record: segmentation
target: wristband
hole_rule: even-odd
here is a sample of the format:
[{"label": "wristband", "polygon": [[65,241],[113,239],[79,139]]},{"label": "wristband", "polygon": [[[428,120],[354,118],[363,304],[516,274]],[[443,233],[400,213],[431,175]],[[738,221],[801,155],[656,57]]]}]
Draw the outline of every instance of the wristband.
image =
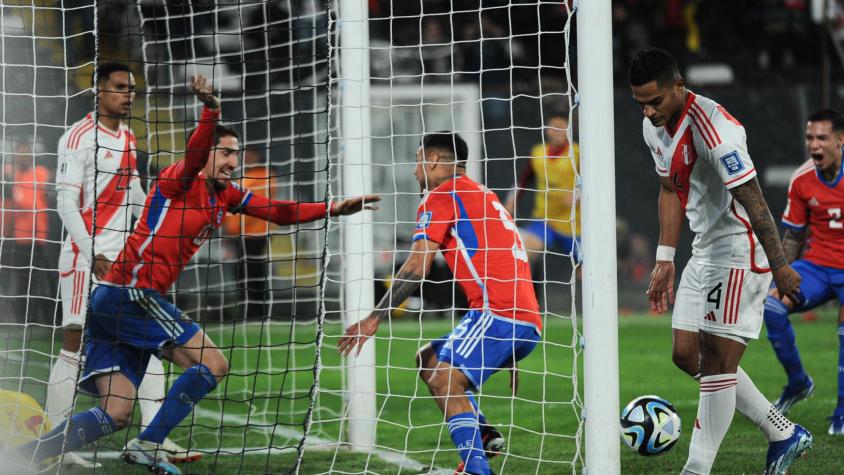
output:
[{"label": "wristband", "polygon": [[670,246],[658,245],[656,252],[656,261],[666,261],[673,262],[675,253],[676,252],[676,248]]}]

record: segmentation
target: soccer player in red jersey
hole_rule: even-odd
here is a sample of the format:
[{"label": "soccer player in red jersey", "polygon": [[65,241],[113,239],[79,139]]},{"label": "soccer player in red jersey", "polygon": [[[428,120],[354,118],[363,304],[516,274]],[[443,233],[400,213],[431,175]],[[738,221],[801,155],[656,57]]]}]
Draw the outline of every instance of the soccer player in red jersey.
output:
[{"label": "soccer player in red jersey", "polygon": [[769,339],[788,376],[788,383],[775,403],[782,413],[788,412],[792,405],[812,395],[815,384],[804,370],[796,344],[794,331],[788,319],[788,313],[807,311],[836,297],[842,305],[838,320],[838,334],[840,346],[838,365],[838,400],[828,431],[829,435],[844,435],[844,221],[841,216],[844,205],[844,188],[842,164],[842,148],[844,144],[844,118],[840,113],[830,110],[819,110],[809,116],[806,127],[805,142],[809,159],[793,174],[788,191],[788,203],[782,219],[785,229],[783,240],[784,255],[802,277],[800,288],[795,300],[787,296],[781,298],[777,290],[773,289],[765,304],[765,322]]},{"label": "soccer player in red jersey", "polygon": [[[503,447],[504,441],[500,434],[486,422],[473,395],[492,374],[503,369],[515,369],[516,362],[527,356],[539,341],[542,324],[525,249],[515,224],[495,194],[466,176],[467,144],[457,133],[439,132],[425,136],[417,153],[415,174],[424,196],[417,212],[417,223],[410,254],[396,276],[392,287],[368,317],[348,327],[338,343],[340,354],[349,355],[375,334],[380,323],[389,317],[391,308],[396,308],[419,288],[429,270],[437,252],[441,252],[468,300],[470,309],[452,332],[424,346],[416,355],[420,375],[448,420],[449,433],[462,458],[458,471],[481,475],[491,473],[485,452],[492,456]],[[512,384],[515,392],[515,371]]]},{"label": "soccer player in red jersey", "polygon": [[126,426],[131,422],[133,405],[150,356],[156,354],[185,369],[172,385],[161,408],[147,428],[127,444],[123,460],[144,465],[156,473],[179,474],[179,470],[160,456],[160,444],[168,434],[228,373],[228,364],[222,353],[195,322],[164,297],[182,269],[208,237],[220,227],[226,212],[242,213],[283,225],[326,219],[326,214],[345,215],[376,208],[371,203],[381,200],[376,196],[363,196],[330,204],[271,200],[234,185],[229,178],[238,164],[239,145],[236,131],[217,124],[220,102],[203,76],[196,76],[192,83],[193,92],[204,105],[199,124],[187,143],[185,159],[163,170],[151,188],[142,214],[124,248],[91,296],[90,315],[85,331],[85,366],[79,389],[100,397],[100,406],[76,414],[41,439],[21,448],[19,452],[36,462],[59,454],[63,447],[68,451],[77,449]]}]

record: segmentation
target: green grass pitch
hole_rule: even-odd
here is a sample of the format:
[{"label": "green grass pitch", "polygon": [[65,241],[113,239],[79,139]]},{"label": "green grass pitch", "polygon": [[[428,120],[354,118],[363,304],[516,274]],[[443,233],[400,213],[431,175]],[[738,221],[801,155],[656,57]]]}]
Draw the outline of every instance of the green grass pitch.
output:
[{"label": "green grass pitch", "polygon": [[[172,436],[177,441],[209,452],[201,462],[182,466],[186,473],[284,473],[293,463],[313,375],[314,335],[313,325],[254,324],[207,326],[208,333],[230,358],[232,373]],[[458,458],[438,410],[414,370],[413,355],[420,344],[449,330],[451,321],[425,319],[422,330],[418,322],[397,320],[391,327],[383,326],[379,333],[378,350],[378,369],[378,450],[364,454],[354,453],[334,445],[342,431],[341,362],[333,347],[341,327],[328,324],[322,354],[321,389],[312,427],[312,436],[300,473],[426,473],[432,470],[453,470]],[[583,461],[578,457],[577,421],[582,412],[573,384],[582,384],[583,372],[573,365],[573,332],[569,320],[549,319],[542,344],[521,365],[519,394],[511,399],[507,374],[495,375],[484,389],[481,405],[488,418],[502,429],[509,442],[508,453],[494,459],[491,464],[496,473],[580,473]],[[683,421],[683,437],[670,454],[645,459],[622,446],[622,474],[679,473],[687,454],[690,424],[694,419],[697,403],[697,386],[670,362],[670,319],[631,315],[620,319],[621,406],[638,395],[657,394],[673,402]],[[795,326],[806,367],[817,383],[816,397],[794,407],[790,416],[815,434],[815,448],[794,466],[791,475],[844,473],[844,440],[826,435],[827,419],[835,405],[838,342],[833,315],[824,313],[819,322],[805,323],[796,317]],[[43,402],[48,369],[49,332],[35,328],[0,333],[0,366],[3,389],[21,389]],[[712,472],[720,474],[761,473],[767,446],[760,432],[741,416],[736,416]],[[762,340],[751,344],[742,364],[765,395],[773,400],[784,383],[784,375],[763,335]],[[96,473],[147,473],[139,467],[125,467],[114,456],[126,439],[138,433],[135,428],[111,436],[96,447],[106,467]],[[89,398],[80,398],[80,408],[92,402]],[[61,473],[91,473],[66,469]],[[21,352],[22,346],[34,351]],[[17,384],[25,376],[23,387]]]}]

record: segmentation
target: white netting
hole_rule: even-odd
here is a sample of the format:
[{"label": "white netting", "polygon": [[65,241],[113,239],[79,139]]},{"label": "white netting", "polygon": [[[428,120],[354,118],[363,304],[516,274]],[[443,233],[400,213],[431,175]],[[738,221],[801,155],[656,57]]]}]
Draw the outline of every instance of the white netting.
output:
[{"label": "white netting", "polygon": [[[363,217],[372,232],[372,286],[376,302],[390,286],[390,278],[407,256],[420,197],[413,174],[415,153],[424,134],[445,129],[458,131],[470,145],[469,175],[499,194],[502,201],[521,189],[515,215],[522,230],[551,221],[556,230],[576,221],[576,207],[554,215],[548,203],[563,194],[575,200],[577,164],[573,147],[553,151],[574,170],[570,184],[555,192],[552,161],[536,157],[535,179],[517,186],[519,174],[531,161],[533,145],[549,146],[556,124],[549,121],[557,112],[568,118],[563,136],[573,138],[574,95],[568,40],[572,15],[570,2],[369,2],[370,95],[368,131],[358,138],[343,134],[344,87],[350,87],[341,68],[343,23],[337,2],[303,0],[225,2],[98,2],[98,59],[131,60],[140,91],[130,125],[139,139],[141,174],[149,178],[183,155],[187,133],[193,128],[200,107],[186,87],[188,77],[198,72],[210,77],[223,98],[223,122],[239,131],[247,187],[275,198],[308,201],[343,198],[343,181],[371,177],[372,191],[383,196],[380,210]],[[231,362],[232,373],[173,434],[173,440],[207,452],[198,470],[214,473],[276,472],[295,466],[303,473],[414,473],[422,470],[453,469],[459,459],[440,412],[415,368],[416,349],[454,328],[467,307],[441,258],[420,293],[407,301],[380,330],[376,343],[374,447],[363,453],[348,451],[350,424],[360,416],[349,412],[349,363],[334,350],[344,314],[372,309],[356,307],[357,295],[344,295],[349,254],[342,248],[361,228],[342,218],[289,227],[260,227],[235,217],[198,252],[170,294],[186,314],[199,321]],[[32,223],[28,239],[9,234],[11,219],[33,211],[16,207],[12,195],[27,184],[16,172],[15,164],[51,166],[58,136],[93,106],[88,86],[93,56],[94,1],[66,0],[58,6],[5,2],[1,5],[2,59],[3,218],[1,295],[0,354],[2,388],[25,392],[42,401],[51,355],[57,354],[56,298],[54,261],[40,263],[39,246],[52,246],[57,260],[60,224],[54,214],[46,237]],[[492,377],[478,397],[482,410],[508,441],[508,450],[491,463],[497,473],[574,473],[582,468],[579,334],[576,316],[576,252],[551,246],[534,254],[533,272],[545,322],[542,341],[522,363],[519,395],[511,396],[506,372]],[[344,146],[361,138],[371,142],[370,163],[353,167],[344,165]],[[132,430],[98,448],[119,449]],[[54,189],[46,184],[47,214],[53,210]],[[28,142],[31,152],[16,148]]]}]

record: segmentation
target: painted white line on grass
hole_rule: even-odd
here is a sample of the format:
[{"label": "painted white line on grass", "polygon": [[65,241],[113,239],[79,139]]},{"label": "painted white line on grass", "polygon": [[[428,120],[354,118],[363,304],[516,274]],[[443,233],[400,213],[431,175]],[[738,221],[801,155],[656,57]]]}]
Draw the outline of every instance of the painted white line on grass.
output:
[{"label": "painted white line on grass", "polygon": [[[384,461],[399,466],[403,469],[412,470],[418,472],[429,467],[400,453],[377,448],[373,448],[369,452]],[[305,444],[306,448],[313,450],[323,450],[328,451],[341,450],[348,451],[347,445],[335,441],[318,437],[313,435],[308,437]],[[268,427],[255,426],[250,429],[283,436],[293,439],[300,439],[303,434],[299,431],[279,425]],[[223,414],[223,422],[227,425],[246,426],[248,421],[247,417],[239,415]],[[218,412],[195,406],[194,413],[198,416],[218,420],[220,416]],[[253,454],[250,449],[242,448],[240,449],[227,449],[239,454],[242,450],[249,455]],[[272,451],[282,452],[295,450],[294,446],[288,449],[268,449]],[[253,450],[267,452],[267,447]],[[224,449],[211,449],[219,452]]]}]

